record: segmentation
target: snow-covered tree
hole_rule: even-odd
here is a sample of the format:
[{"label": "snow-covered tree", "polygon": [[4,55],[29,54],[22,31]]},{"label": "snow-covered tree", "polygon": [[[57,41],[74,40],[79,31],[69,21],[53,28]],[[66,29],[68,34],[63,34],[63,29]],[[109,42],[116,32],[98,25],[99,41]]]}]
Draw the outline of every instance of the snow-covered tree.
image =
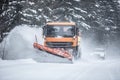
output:
[{"label": "snow-covered tree", "polygon": [[1,10],[0,14],[1,12],[0,17],[0,33],[1,37],[0,35],[0,40],[2,40],[6,34],[6,32],[8,32],[16,25],[18,25],[19,21],[19,16],[20,18],[19,13],[19,12],[21,9],[22,8],[20,4],[19,3],[21,2],[14,0],[9,0],[11,1],[5,0],[6,1],[3,0],[2,4],[1,5]]},{"label": "snow-covered tree", "polygon": [[1,7],[0,16],[0,27],[1,37],[5,31],[6,32],[7,32],[11,30],[15,25],[26,24],[42,26],[47,22],[50,21],[72,21],[76,22],[79,27],[80,27],[81,31],[86,32],[84,33],[91,31],[96,32],[100,31],[101,34],[101,30],[104,33],[108,32],[108,28],[110,31],[120,32],[116,30],[119,30],[120,25],[119,20],[120,22],[120,5],[119,0],[4,0],[6,1],[1,1],[0,9]]}]

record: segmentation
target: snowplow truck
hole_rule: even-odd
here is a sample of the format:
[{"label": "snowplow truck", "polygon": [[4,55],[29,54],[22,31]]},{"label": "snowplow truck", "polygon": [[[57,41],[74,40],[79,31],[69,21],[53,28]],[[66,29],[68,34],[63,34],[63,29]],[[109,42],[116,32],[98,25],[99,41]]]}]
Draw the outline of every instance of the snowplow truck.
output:
[{"label": "snowplow truck", "polygon": [[53,49],[56,49],[54,48],[61,50],[67,51],[68,53],[72,55],[72,60],[73,58],[75,59],[79,59],[81,54],[79,43],[79,37],[80,39],[79,33],[79,29],[74,22],[48,22],[43,28],[44,44],[44,46],[49,47]]}]

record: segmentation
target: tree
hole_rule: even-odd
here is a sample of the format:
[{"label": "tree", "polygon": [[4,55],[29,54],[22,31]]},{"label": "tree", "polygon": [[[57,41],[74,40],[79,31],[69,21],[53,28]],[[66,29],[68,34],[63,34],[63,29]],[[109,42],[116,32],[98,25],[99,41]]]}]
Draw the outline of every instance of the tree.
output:
[{"label": "tree", "polygon": [[14,0],[10,0],[8,3],[8,0],[3,1],[5,2],[1,2],[2,4],[1,3],[1,8],[0,23],[0,37],[1,35],[0,40],[1,43],[2,39],[8,34],[5,32],[9,32],[12,28],[13,29],[15,25],[18,25],[19,21],[19,16],[20,18],[19,14],[19,10],[20,11],[22,7],[21,6],[19,3],[19,1]]}]

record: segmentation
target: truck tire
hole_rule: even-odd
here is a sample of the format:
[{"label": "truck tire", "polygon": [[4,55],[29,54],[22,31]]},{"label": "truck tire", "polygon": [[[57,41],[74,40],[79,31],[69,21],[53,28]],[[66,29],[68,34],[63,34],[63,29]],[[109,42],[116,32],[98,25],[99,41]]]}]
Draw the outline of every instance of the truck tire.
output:
[{"label": "truck tire", "polygon": [[81,55],[81,51],[78,47],[77,45],[74,49],[73,47],[73,56],[75,60],[76,60],[80,59]]}]

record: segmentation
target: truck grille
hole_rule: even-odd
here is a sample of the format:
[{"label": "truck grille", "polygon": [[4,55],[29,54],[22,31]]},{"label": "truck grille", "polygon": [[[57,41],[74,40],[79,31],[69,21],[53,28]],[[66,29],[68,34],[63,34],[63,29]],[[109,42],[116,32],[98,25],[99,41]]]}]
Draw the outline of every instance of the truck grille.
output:
[{"label": "truck grille", "polygon": [[71,42],[46,42],[47,46],[52,47],[70,47],[74,44]]}]

